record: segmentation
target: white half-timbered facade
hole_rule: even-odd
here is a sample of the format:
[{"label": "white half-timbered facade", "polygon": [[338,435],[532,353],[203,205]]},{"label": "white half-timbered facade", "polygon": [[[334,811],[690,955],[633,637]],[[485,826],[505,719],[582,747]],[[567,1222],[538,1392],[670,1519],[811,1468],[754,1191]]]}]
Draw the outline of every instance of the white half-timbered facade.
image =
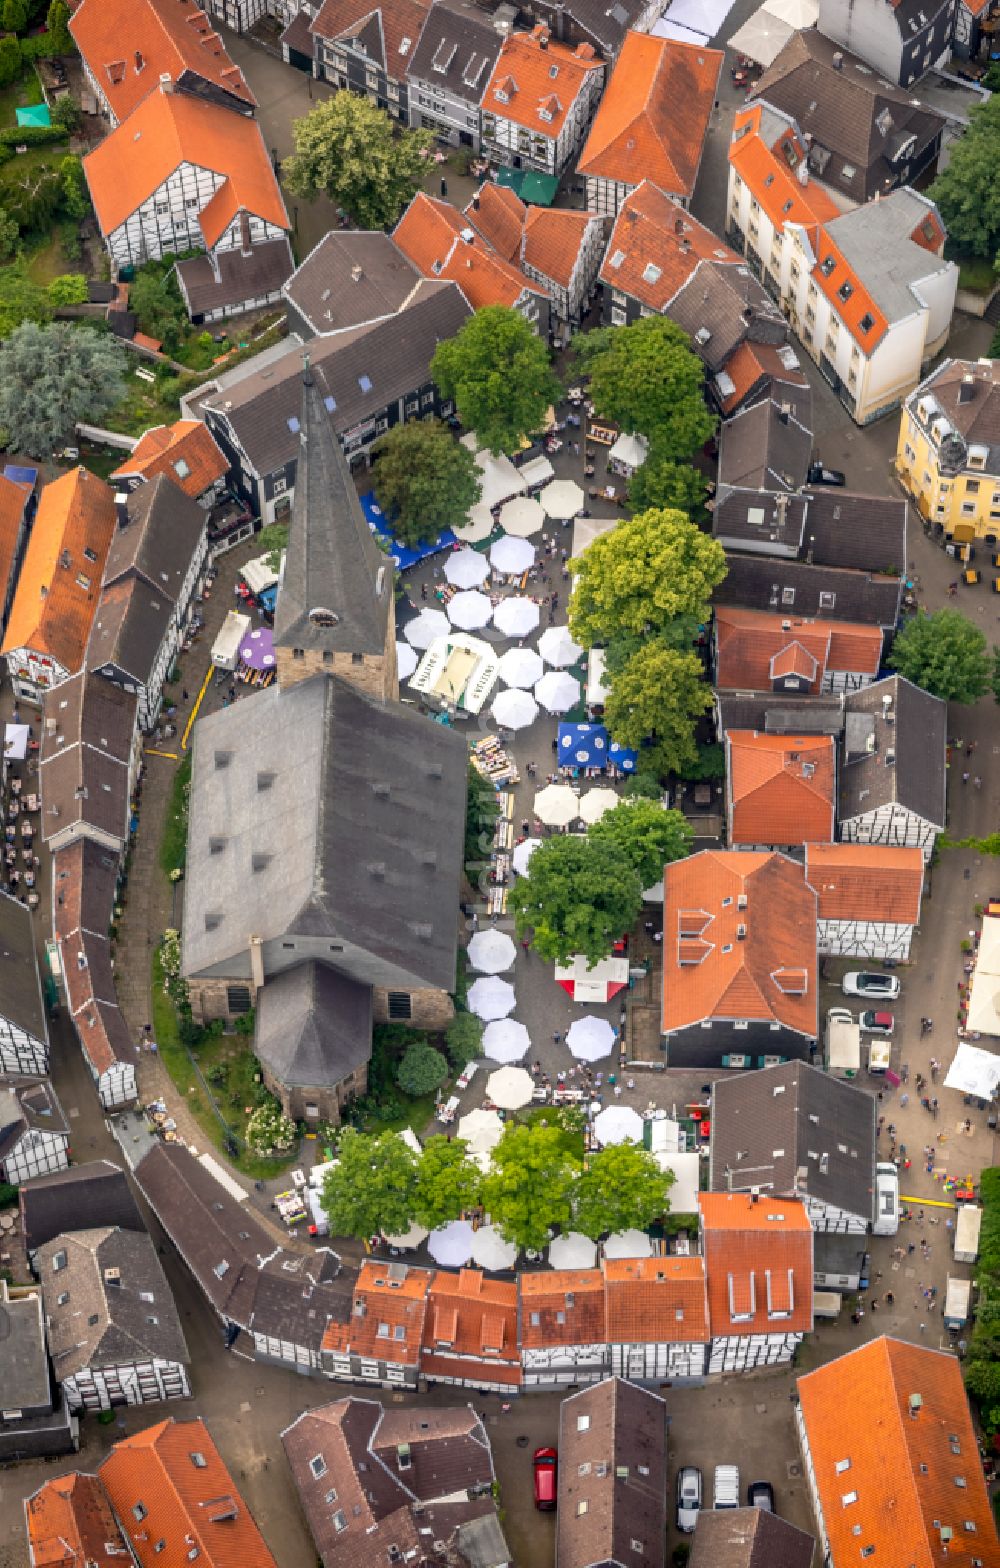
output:
[{"label": "white half-timbered facade", "polygon": [[69,1163],[69,1136],[68,1125],[50,1082],[45,1078],[11,1078],[0,1084],[0,1178],[12,1186],[34,1178],[66,1169]]},{"label": "white half-timbered facade", "polygon": [[713,1340],[708,1348],[707,1373],[711,1375],[752,1371],[759,1368],[783,1365],[791,1362],[803,1337],[803,1333],[758,1334],[743,1336],[724,1336]]},{"label": "white half-timbered facade", "polygon": [[560,176],[582,144],[601,95],[605,67],[591,46],[583,43],[574,49],[551,40],[547,29],[540,24],[530,33],[514,33],[505,40],[482,100],[482,149],[492,162]]},{"label": "white half-timbered facade", "polygon": [[74,1413],[107,1411],[115,1407],[151,1404],[168,1400],[192,1397],[186,1368],[182,1364],[153,1358],[147,1361],[126,1362],[107,1367],[86,1367],[61,1382],[70,1411]]},{"label": "white half-timbered facade", "polygon": [[522,1346],[521,1353],[524,1387],[534,1389],[547,1389],[598,1382],[608,1375],[611,1365],[610,1347],[604,1343],[562,1344],[530,1348]]},{"label": "white half-timbered facade", "polygon": [[891,676],[845,698],[845,722],[838,775],[839,795],[839,838],[845,843],[877,845],[887,848],[919,848],[925,861],[930,860],[936,838],[946,825],[946,703],[898,676]]},{"label": "white half-timbered facade", "polygon": [[[114,267],[138,266],[166,255],[193,249],[207,249],[199,217],[219,189],[225,184],[225,177],[212,170],[184,160],[132,212],[104,238]],[[284,229],[248,213],[250,244],[284,238]],[[215,252],[236,249],[242,244],[239,222],[234,221],[211,248]]]},{"label": "white half-timbered facade", "polygon": [[853,1212],[807,1192],[802,1192],[802,1199],[814,1231],[822,1233],[842,1235],[864,1235],[869,1228],[871,1221],[871,1213]]},{"label": "white half-timbered facade", "polygon": [[908,959],[914,930],[914,926],[895,922],[882,922],[858,919],[848,920],[821,920],[817,920],[817,944],[820,955],[836,957],[852,957],[882,961],[889,960],[901,962]]},{"label": "white half-timbered facade", "polygon": [[709,1347],[703,1343],[679,1342],[612,1343],[610,1347],[610,1375],[626,1378],[633,1382],[695,1380],[704,1376],[707,1369],[707,1352]]},{"label": "white half-timbered facade", "polygon": [[0,1076],[15,1075],[43,1075],[48,1071],[49,1061],[47,1039],[40,1039],[14,1022],[8,1016],[0,1016]]},{"label": "white half-timbered facade", "polygon": [[0,1077],[11,1075],[44,1076],[49,1069],[49,1053],[46,1017],[34,944],[32,917],[26,906],[4,893],[0,897]]},{"label": "white half-timbered facade", "polygon": [[[701,1239],[708,1294],[710,1333],[707,1370],[710,1375],[745,1371],[789,1363],[803,1337],[813,1327],[813,1229],[804,1205],[798,1198],[787,1198],[754,1189],[748,1192],[730,1190],[699,1194]],[[790,1069],[772,1069],[782,1074]],[[790,1064],[797,1071],[802,1064]]]}]

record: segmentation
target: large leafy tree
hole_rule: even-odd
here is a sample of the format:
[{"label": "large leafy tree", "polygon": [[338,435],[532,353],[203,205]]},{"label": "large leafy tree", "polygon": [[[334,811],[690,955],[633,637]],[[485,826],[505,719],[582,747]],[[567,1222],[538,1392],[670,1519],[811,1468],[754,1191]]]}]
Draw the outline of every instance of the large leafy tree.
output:
[{"label": "large leafy tree", "polygon": [[514,451],[524,437],[541,430],[549,407],[561,396],[561,387],[551,368],[548,349],[519,312],[504,306],[489,306],[469,317],[455,337],[438,344],[431,365],[432,376],[444,397],[454,400],[460,420],[467,430],[475,430],[481,445],[497,454]]},{"label": "large leafy tree", "polygon": [[644,434],[662,457],[684,462],[715,433],[717,421],[707,408],[703,394],[704,369],[682,329],[666,316],[649,316],[625,327],[604,328],[576,338],[576,356],[590,375],[590,395],[599,413],[626,431]]},{"label": "large leafy tree", "polygon": [[123,388],[120,351],[111,339],[85,326],[56,321],[44,326],[25,321],[0,346],[0,424],[11,446],[34,456],[45,456],[72,436],[77,421],[97,422],[119,400]]},{"label": "large leafy tree", "polygon": [[408,1046],[397,1067],[397,1082],[404,1093],[413,1096],[429,1094],[439,1087],[447,1075],[448,1065],[446,1058],[425,1040],[415,1041]]},{"label": "large leafy tree", "polygon": [[23,322],[43,323],[50,321],[53,311],[53,304],[46,288],[36,283],[30,276],[24,258],[20,258],[0,270],[0,339],[8,339]]},{"label": "large leafy tree", "polygon": [[373,476],[376,499],[390,521],[393,535],[403,545],[434,541],[443,530],[463,521],[480,496],[480,475],[473,454],[460,444],[442,422],[431,420],[414,420],[395,426],[375,443],[372,451],[377,460]]},{"label": "large leafy tree", "polygon": [[661,881],[665,865],[689,854],[693,840],[693,829],[681,811],[663,808],[657,801],[646,799],[630,799],[623,801],[590,827],[588,837],[597,841],[606,841],[615,845],[625,854],[639,878],[643,890]]},{"label": "large leafy tree", "polygon": [[539,1251],[546,1245],[551,1227],[568,1228],[571,1217],[573,1190],[579,1174],[579,1162],[568,1152],[561,1128],[540,1124],[509,1124],[492,1154],[490,1171],[483,1181],[482,1202],[492,1221],[506,1239],[522,1248]]},{"label": "large leafy tree", "polygon": [[153,262],[139,270],[129,289],[129,307],[135,312],[141,330],[153,338],[173,347],[177,346],[180,335],[187,323],[187,313],[177,283],[173,266]]},{"label": "large leafy tree", "polygon": [[996,94],[970,111],[968,128],[950,147],[948,164],[931,186],[929,194],[938,205],[952,243],[959,249],[995,261],[1000,243],[1000,180],[996,177],[1000,163],[1000,94]]},{"label": "large leafy tree", "polygon": [[405,1232],[414,1218],[414,1198],[417,1168],[415,1156],[398,1134],[365,1135],[353,1129],[345,1129],[340,1136],[337,1165],[325,1176],[321,1199],[333,1235],[367,1238],[381,1233],[398,1234]]},{"label": "large leafy tree", "polygon": [[457,1011],[447,1027],[445,1035],[448,1053],[453,1069],[459,1073],[473,1060],[477,1058],[481,1053],[484,1024],[477,1016],[467,1011]]},{"label": "large leafy tree", "polygon": [[704,679],[702,663],[694,654],[680,652],[654,640],[634,654],[619,674],[613,676],[605,708],[605,720],[612,737],[627,747],[639,749],[639,767],[661,777],[690,767],[696,760],[695,730],[699,719],[712,705],[712,694]]},{"label": "large leafy tree", "polygon": [[450,1222],[478,1204],[483,1180],[482,1172],[468,1156],[466,1143],[462,1139],[450,1140],[445,1136],[438,1135],[428,1138],[418,1163],[413,1202],[415,1220],[430,1230]]},{"label": "large leafy tree", "polygon": [[584,554],[569,563],[575,585],[569,607],[569,625],[575,639],[586,647],[609,642],[628,634],[640,638],[656,635],[679,616],[701,621],[707,617],[711,592],[727,573],[723,547],[677,510],[651,509],[620,521],[614,529],[592,541]]},{"label": "large leafy tree", "polygon": [[614,942],[633,924],[641,907],[642,883],[625,853],[613,842],[580,835],[565,835],[544,841],[531,857],[526,875],[516,880],[509,899],[519,935],[530,929],[534,948],[544,960],[564,963],[575,954],[583,954],[592,966],[610,953]]},{"label": "large leafy tree", "polygon": [[985,635],[958,610],[942,609],[930,614],[923,612],[912,619],[896,639],[888,662],[898,673],[925,690],[948,701],[973,704],[990,689],[995,662],[988,650]]},{"label": "large leafy tree", "polygon": [[20,235],[20,230],[17,221],[6,212],[0,209],[0,262],[5,262],[13,255],[17,248]]},{"label": "large leafy tree", "polygon": [[46,23],[52,48],[59,53],[69,53],[73,47],[73,41],[68,29],[70,11],[66,0],[52,0],[47,12]]},{"label": "large leafy tree", "polygon": [[653,449],[629,482],[629,499],[634,510],[639,512],[654,508],[673,509],[689,515],[700,510],[704,504],[707,490],[706,479],[700,471],[687,463],[679,462]]},{"label": "large leafy tree", "polygon": [[644,1230],[668,1210],[669,1191],[674,1179],[673,1172],[662,1172],[651,1154],[635,1144],[627,1142],[604,1148],[588,1157],[586,1168],[576,1185],[573,1197],[574,1227],[594,1240],[611,1233],[633,1228]]},{"label": "large leafy tree", "polygon": [[283,164],[284,183],[293,194],[308,199],[322,192],[366,229],[384,228],[394,223],[418,187],[426,171],[425,152],[434,142],[430,132],[401,130],[379,106],[348,92],[340,92],[316,105],[307,116],[293,123],[294,154]]}]

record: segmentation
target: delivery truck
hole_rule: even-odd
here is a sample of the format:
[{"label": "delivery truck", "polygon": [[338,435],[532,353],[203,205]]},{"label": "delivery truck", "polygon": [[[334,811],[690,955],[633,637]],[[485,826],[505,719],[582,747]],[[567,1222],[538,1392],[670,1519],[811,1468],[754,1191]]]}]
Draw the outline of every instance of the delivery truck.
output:
[{"label": "delivery truck", "polygon": [[954,1236],[954,1256],[956,1262],[972,1264],[977,1260],[978,1254],[982,1211],[977,1205],[965,1204],[958,1207]]},{"label": "delivery truck", "polygon": [[240,648],[252,625],[250,617],[234,610],[229,610],[213,646],[211,657],[214,668],[231,672],[235,670],[239,661]]},{"label": "delivery truck", "polygon": [[971,1280],[948,1276],[943,1316],[945,1328],[951,1332],[959,1332],[968,1320],[972,1284]]},{"label": "delivery truck", "polygon": [[861,1034],[859,1024],[848,1008],[834,1007],[827,1012],[825,1063],[828,1072],[840,1078],[853,1078],[857,1076],[861,1065]]}]

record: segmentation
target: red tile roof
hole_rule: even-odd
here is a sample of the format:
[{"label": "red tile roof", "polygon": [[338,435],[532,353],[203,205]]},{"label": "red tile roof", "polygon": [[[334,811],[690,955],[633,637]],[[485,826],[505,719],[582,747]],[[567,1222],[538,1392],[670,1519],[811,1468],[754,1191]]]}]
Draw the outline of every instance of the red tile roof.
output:
[{"label": "red tile roof", "polygon": [[[713,1019],[773,1021],[813,1038],[817,1029],[817,972],[814,892],[806,886],[802,868],[782,854],[708,850],[664,868],[663,1027],[665,1033]],[[778,983],[783,970],[802,974],[794,985]]]},{"label": "red tile roof", "polygon": [[597,219],[588,212],[533,206],[528,209],[526,222],[523,261],[557,284],[567,288],[588,230]]},{"label": "red tile roof", "polygon": [[921,849],[862,844],[806,844],[806,879],[817,895],[817,917],[828,920],[858,920],[915,925],[919,922],[925,867]]},{"label": "red tile roof", "polygon": [[577,165],[578,174],[635,186],[647,178],[664,191],[687,198],[693,193],[723,60],[723,52],[629,30],[626,35],[608,85]]},{"label": "red tile roof", "polygon": [[433,1276],[427,1269],[408,1269],[403,1280],[390,1273],[389,1264],[367,1259],[362,1265],[354,1291],[352,1315],[346,1323],[330,1320],[323,1338],[322,1350],[354,1354],[415,1366],[419,1359],[427,1305],[427,1295]]},{"label": "red tile roof", "polygon": [[117,1442],[100,1469],[100,1477],[139,1563],[144,1568],[189,1568],[194,1547],[198,1547],[198,1568],[276,1568],[274,1561],[203,1420],[178,1420],[171,1418]]},{"label": "red tile roof", "polygon": [[82,0],[70,20],[69,29],[97,84],[106,97],[117,120],[124,120],[145,97],[157,90],[161,75],[168,74],[177,82],[186,73],[196,74],[250,108],[256,103],[241,71],[233,62],[208,17],[193,0]]},{"label": "red tile roof", "polygon": [[552,40],[545,27],[537,27],[531,32],[514,32],[505,39],[482,99],[482,111],[529,128],[535,134],[555,140],[563,128],[568,114],[588,79],[596,72],[603,72],[603,63],[587,43],[574,47]]},{"label": "red tile roof", "polygon": [[663,312],[704,259],[740,266],[742,259],[677,203],[665,195],[649,180],[643,180],[620,207],[600,272],[601,282],[634,298],[653,311]]},{"label": "red tile roof", "polygon": [[789,369],[782,359],[779,349],[775,345],[755,343],[746,340],[738,346],[725,362],[723,370],[733,385],[733,390],[720,400],[723,415],[728,415],[735,411],[743,400],[764,377],[769,376],[775,381],[803,387],[809,384],[800,370]]},{"label": "red tile roof", "polygon": [[1000,1546],[983,1478],[982,1465],[959,1364],[952,1353],[881,1337],[799,1378],[798,1396],[834,1568],[856,1568],[868,1547],[873,1561],[923,1568],[970,1568],[976,1560],[993,1568],[1000,1560]]},{"label": "red tile roof", "polygon": [[501,258],[516,265],[520,258],[523,227],[529,210],[512,189],[487,180],[465,210],[466,217]]},{"label": "red tile roof", "polygon": [[520,1342],[523,1349],[543,1348],[548,1346],[604,1343],[607,1337],[605,1329],[605,1285],[601,1269],[545,1271],[523,1272],[518,1276]]},{"label": "red tile roof", "polygon": [[47,1482],[24,1502],[31,1568],[104,1568],[109,1563],[118,1568],[127,1550],[101,1481],[93,1475],[73,1473]]},{"label": "red tile roof", "polygon": [[393,233],[393,240],[401,251],[427,278],[451,280],[457,282],[473,310],[495,305],[513,307],[526,291],[548,298],[548,291],[495,253],[464,219],[460,211],[448,203],[417,192]]},{"label": "red tile roof", "polygon": [[[836,672],[876,676],[882,656],[882,632],[876,627],[847,622],[830,622],[720,606],[715,613],[716,683],[719,689],[771,691],[774,681],[790,671],[793,663],[813,694],[821,692],[824,674]],[[798,650],[789,664],[788,650]]]},{"label": "red tile roof", "polygon": [[24,518],[25,509],[32,492],[31,484],[15,482],[0,473],[0,607],[2,604],[13,567]]},{"label": "red tile roof", "polygon": [[708,1287],[710,1325],[713,1338],[765,1334],[803,1333],[813,1329],[813,1231],[804,1205],[799,1201],[764,1195],[756,1202],[746,1193],[700,1193],[699,1198],[703,1250]]},{"label": "red tile roof", "polygon": [[163,472],[188,496],[196,498],[228,472],[228,461],[205,425],[199,420],[181,420],[169,425],[163,425],[146,430],[126,460],[109,475],[112,480],[137,477],[150,481]]},{"label": "red tile roof", "polygon": [[454,1272],[437,1270],[428,1295],[420,1370],[427,1376],[485,1377],[489,1381],[518,1385],[521,1380],[520,1356],[517,1340],[517,1284],[488,1278],[479,1270],[469,1268]]},{"label": "red tile roof", "polygon": [[[731,730],[726,733],[729,843],[734,846],[767,844],[796,846],[812,841],[818,843],[832,841],[835,824],[835,745],[833,736],[797,736],[765,734],[746,730]],[[792,650],[809,659],[798,644]]]},{"label": "red tile roof", "polygon": [[604,1264],[607,1317],[607,1338],[610,1343],[705,1343],[709,1337],[709,1321],[704,1258],[671,1256],[640,1259],[606,1260]]}]

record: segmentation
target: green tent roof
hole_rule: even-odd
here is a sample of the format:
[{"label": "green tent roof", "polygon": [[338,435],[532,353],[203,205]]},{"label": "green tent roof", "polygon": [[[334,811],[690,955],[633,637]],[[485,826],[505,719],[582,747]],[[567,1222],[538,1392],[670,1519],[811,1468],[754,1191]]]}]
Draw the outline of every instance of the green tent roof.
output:
[{"label": "green tent roof", "polygon": [[48,106],[43,103],[16,108],[16,117],[17,125],[23,127],[49,127],[51,123],[51,118]]},{"label": "green tent roof", "polygon": [[528,204],[551,206],[555,198],[559,183],[557,177],[528,170],[517,170],[502,166],[498,171],[498,184],[514,190],[521,200]]}]

